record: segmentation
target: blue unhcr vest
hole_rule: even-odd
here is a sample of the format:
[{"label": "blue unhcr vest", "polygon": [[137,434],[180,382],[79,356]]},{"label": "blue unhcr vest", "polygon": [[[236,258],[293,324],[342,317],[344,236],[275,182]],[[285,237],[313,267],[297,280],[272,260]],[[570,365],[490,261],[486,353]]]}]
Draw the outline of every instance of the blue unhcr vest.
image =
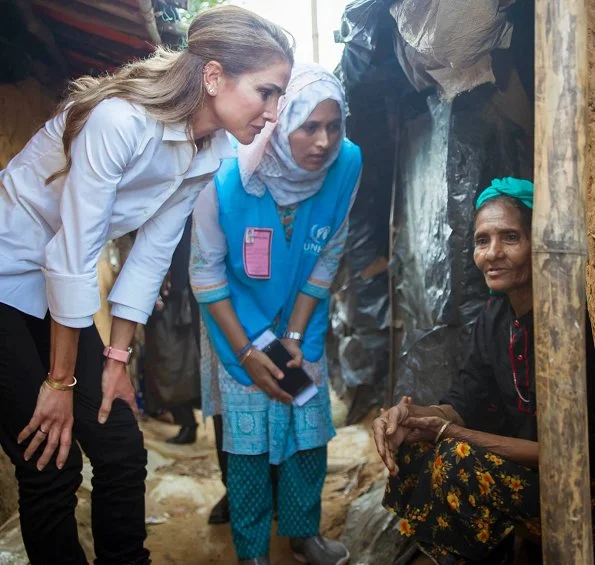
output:
[{"label": "blue unhcr vest", "polygon": [[[268,191],[260,198],[245,192],[241,182],[237,158],[224,161],[215,179],[219,208],[219,222],[227,240],[226,272],[232,305],[249,339],[252,340],[274,325],[279,336],[285,331],[297,296],[304,286],[313,270],[321,251],[343,222],[347,214],[351,197],[361,170],[361,153],[359,147],[345,139],[339,156],[329,170],[322,187],[315,195],[301,203],[297,212],[290,244],[288,246],[275,202]],[[248,277],[244,265],[244,242],[248,228],[267,228],[272,230],[270,279]],[[220,360],[229,374],[242,384],[251,386],[252,382],[247,373],[240,365],[227,339],[203,303],[201,309],[205,324],[214,347]],[[315,362],[322,358],[329,317],[329,297],[318,303],[306,328],[302,350],[306,361]]]}]

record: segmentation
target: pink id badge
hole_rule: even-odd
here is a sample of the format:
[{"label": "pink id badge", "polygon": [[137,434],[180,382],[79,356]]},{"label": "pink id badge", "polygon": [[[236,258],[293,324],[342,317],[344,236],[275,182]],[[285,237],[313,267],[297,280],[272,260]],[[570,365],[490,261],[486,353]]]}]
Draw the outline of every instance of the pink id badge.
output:
[{"label": "pink id badge", "polygon": [[271,254],[273,230],[270,228],[256,228],[246,227],[243,245],[243,254],[244,268],[247,275],[252,278],[261,279],[270,279],[271,275]]}]

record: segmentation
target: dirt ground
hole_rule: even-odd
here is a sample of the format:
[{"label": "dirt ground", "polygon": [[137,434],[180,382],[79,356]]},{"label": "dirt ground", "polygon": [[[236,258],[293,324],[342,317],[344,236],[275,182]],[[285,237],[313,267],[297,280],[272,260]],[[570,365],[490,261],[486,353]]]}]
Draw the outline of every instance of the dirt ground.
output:
[{"label": "dirt ground", "polygon": [[14,478],[14,471],[11,462],[0,448],[0,525],[4,523],[13,513],[17,507],[17,489],[16,482]]},{"label": "dirt ground", "polygon": [[[147,487],[147,541],[154,565],[235,565],[236,561],[229,526],[208,526],[207,520],[211,507],[224,493],[216,460],[212,424],[201,425],[196,444],[189,446],[169,446],[164,440],[177,432],[177,427],[155,420],[146,420],[141,423],[149,455]],[[340,538],[349,506],[352,501],[368,491],[373,483],[383,477],[383,468],[376,454],[370,434],[371,414],[363,424],[338,429],[338,436],[329,443],[329,469],[323,493],[323,514],[321,528],[323,534],[336,539]],[[15,513],[6,524],[0,527],[0,565],[28,565],[18,526],[18,517]],[[80,540],[91,563],[93,557],[90,527],[90,467],[85,465],[83,484],[78,494],[79,502],[77,513]],[[287,539],[275,537],[273,524],[271,554],[274,565],[298,565],[289,550]],[[519,565],[528,565],[532,563],[520,555],[515,563]],[[378,561],[362,561],[382,565]],[[398,543],[395,537],[395,552]]]},{"label": "dirt ground", "polygon": [[[236,562],[229,526],[208,526],[207,521],[211,507],[224,494],[224,488],[220,482],[211,421],[201,426],[197,443],[192,446],[170,446],[162,441],[176,432],[176,427],[152,420],[143,424],[147,446],[154,460],[162,458],[160,465],[151,471],[148,482],[147,513],[148,521],[166,519],[164,523],[148,526],[148,543],[154,562],[160,565],[173,564],[232,564]],[[339,429],[337,437],[329,444],[329,471],[323,493],[323,513],[321,529],[323,534],[335,539],[340,538],[349,504],[382,475],[382,469],[369,434],[371,417],[362,424]],[[276,565],[297,564],[289,551],[287,539],[274,536],[275,525],[273,523],[271,557]]]},{"label": "dirt ground", "polygon": [[[165,443],[165,439],[175,434],[178,427],[157,420],[147,419],[141,422],[148,452],[146,510],[148,535],[147,544],[151,551],[153,563],[157,565],[224,565],[237,563],[228,525],[208,526],[207,521],[210,510],[224,493],[217,463],[212,422],[201,423],[196,444],[186,446],[175,446]],[[340,538],[350,502],[369,489],[383,474],[382,464],[376,454],[370,434],[372,415],[363,424],[339,428],[337,436],[329,444],[328,473],[323,492],[323,512],[321,530],[323,534],[335,539]],[[0,565],[28,565],[21,538],[17,513],[0,528]],[[90,522],[90,510],[91,468],[85,462],[77,512],[80,539],[91,563],[93,558]],[[273,523],[271,554],[274,565],[288,565],[297,564],[289,551],[287,539],[275,537]]]}]

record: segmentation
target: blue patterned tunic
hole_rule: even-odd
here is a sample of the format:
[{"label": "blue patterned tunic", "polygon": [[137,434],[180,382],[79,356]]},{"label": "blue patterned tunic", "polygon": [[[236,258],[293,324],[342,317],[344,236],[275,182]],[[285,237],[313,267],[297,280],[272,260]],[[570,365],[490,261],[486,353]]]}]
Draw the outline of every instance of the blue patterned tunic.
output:
[{"label": "blue patterned tunic", "polygon": [[[221,414],[223,418],[224,451],[239,455],[254,455],[268,453],[270,463],[278,464],[286,460],[298,451],[324,446],[336,433],[332,423],[326,354],[316,363],[304,362],[304,368],[318,386],[319,393],[303,407],[288,405],[272,399],[255,386],[245,386],[236,381],[217,360],[204,326],[201,327],[201,374],[203,413],[204,417]],[[225,239],[220,236],[217,223],[218,207],[215,187],[211,184],[203,193],[195,212],[203,216],[200,222],[195,222],[190,270],[195,296],[216,298],[226,283],[224,269],[220,260],[227,252]],[[320,256],[313,272],[302,292],[321,299],[327,295],[342,256],[348,229],[347,219],[327,244]],[[289,243],[300,205],[292,207],[277,207],[287,242]],[[213,218],[211,222],[205,221],[205,216]]]}]

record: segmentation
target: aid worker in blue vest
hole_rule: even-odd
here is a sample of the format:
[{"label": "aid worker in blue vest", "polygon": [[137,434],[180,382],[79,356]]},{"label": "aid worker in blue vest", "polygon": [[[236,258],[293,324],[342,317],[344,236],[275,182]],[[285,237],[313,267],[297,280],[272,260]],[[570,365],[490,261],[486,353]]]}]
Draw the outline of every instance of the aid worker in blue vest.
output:
[{"label": "aid worker in blue vest", "polygon": [[[214,387],[219,405],[211,409],[223,417],[223,450],[229,454],[227,484],[234,544],[240,565],[268,565],[273,499],[270,466],[277,466],[278,512],[278,535],[289,537],[292,551],[299,560],[316,565],[340,565],[349,562],[349,553],[341,543],[320,536],[321,493],[326,473],[327,443],[335,434],[331,419],[327,366],[324,345],[328,326],[330,287],[343,253],[348,230],[348,214],[356,194],[361,173],[361,154],[358,147],[345,138],[345,106],[343,90],[335,77],[318,65],[296,65],[285,96],[280,99],[277,123],[267,124],[251,145],[238,148],[238,158],[225,161],[214,182],[201,195],[194,214],[193,250],[190,270],[194,294],[202,308],[205,324],[220,362]],[[262,352],[251,343],[269,328],[280,338],[293,357],[289,364],[303,367],[317,386],[317,394],[301,407],[278,385],[284,373]]]}]

